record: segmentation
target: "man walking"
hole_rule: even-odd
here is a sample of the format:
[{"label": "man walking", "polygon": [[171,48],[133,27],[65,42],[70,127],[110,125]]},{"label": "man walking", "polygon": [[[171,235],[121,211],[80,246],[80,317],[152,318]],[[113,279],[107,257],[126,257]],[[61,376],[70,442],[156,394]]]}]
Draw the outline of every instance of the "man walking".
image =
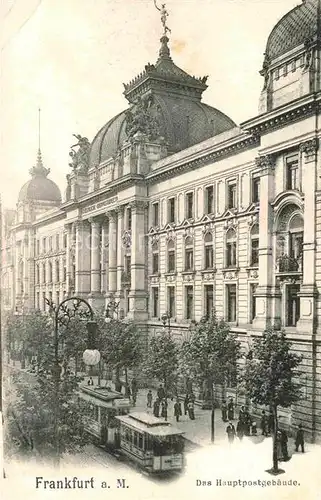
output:
[{"label": "man walking", "polygon": [[225,400],[223,400],[221,408],[222,416],[222,420],[223,422],[227,422],[227,405]]},{"label": "man walking", "polygon": [[295,445],[295,451],[297,452],[299,451],[299,447],[301,447],[301,452],[304,453],[304,431],[302,427],[302,424],[299,424],[299,426],[298,430],[296,434]]},{"label": "man walking", "polygon": [[177,399],[174,405],[174,415],[176,418],[176,422],[179,422],[179,418],[182,414],[181,404],[178,399]]},{"label": "man walking", "polygon": [[149,390],[147,394],[147,408],[151,408],[152,406],[152,392],[149,388]]},{"label": "man walking", "polygon": [[264,436],[268,436],[268,424],[266,415],[264,409],[262,412],[261,423],[261,427],[262,435]]},{"label": "man walking", "polygon": [[236,433],[235,428],[232,422],[230,420],[228,427],[227,425],[226,431],[228,439],[228,442],[231,444],[233,444],[235,437]]},{"label": "man walking", "polygon": [[230,398],[230,400],[228,404],[228,419],[231,420],[229,421],[234,420],[234,405],[233,398]]}]

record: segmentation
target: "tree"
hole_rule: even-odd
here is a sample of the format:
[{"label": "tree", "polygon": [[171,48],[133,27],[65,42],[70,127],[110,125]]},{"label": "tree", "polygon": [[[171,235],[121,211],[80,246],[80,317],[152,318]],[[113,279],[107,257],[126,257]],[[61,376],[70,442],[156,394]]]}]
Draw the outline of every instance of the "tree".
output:
[{"label": "tree", "polygon": [[284,471],[278,468],[277,445],[278,417],[277,418],[278,407],[281,406],[286,408],[300,399],[301,395],[300,390],[300,385],[294,381],[294,376],[298,373],[296,370],[302,360],[303,357],[291,352],[291,344],[287,341],[286,336],[284,331],[277,331],[272,328],[264,332],[261,338],[254,340],[252,352],[253,354],[252,359],[248,359],[245,369],[244,377],[246,389],[250,398],[254,403],[262,405],[269,405],[273,415],[274,421],[273,444],[273,467],[269,472],[276,474]]},{"label": "tree", "polygon": [[143,365],[143,371],[145,376],[151,379],[155,379],[163,383],[166,396],[168,395],[169,391],[176,391],[176,387],[178,371],[179,355],[179,348],[177,344],[167,332],[162,332],[161,334],[150,339]]},{"label": "tree", "polygon": [[115,319],[111,319],[109,323],[98,323],[100,331],[100,347],[102,359],[113,369],[119,372],[120,368],[125,370],[126,383],[126,387],[128,387],[128,370],[138,366],[142,359],[143,345],[143,341],[141,333],[137,327],[132,321],[128,321]]},{"label": "tree", "polygon": [[216,383],[225,387],[227,379],[231,372],[236,372],[236,365],[237,359],[241,357],[240,347],[240,343],[236,340],[236,336],[230,332],[230,328],[228,324],[222,320],[218,320],[214,313],[210,318],[203,320],[199,323],[191,330],[189,339],[183,342],[180,357],[181,373],[190,379],[194,379],[201,385],[207,383],[211,398],[212,405],[211,424],[211,441],[214,442],[215,401],[214,392]]}]

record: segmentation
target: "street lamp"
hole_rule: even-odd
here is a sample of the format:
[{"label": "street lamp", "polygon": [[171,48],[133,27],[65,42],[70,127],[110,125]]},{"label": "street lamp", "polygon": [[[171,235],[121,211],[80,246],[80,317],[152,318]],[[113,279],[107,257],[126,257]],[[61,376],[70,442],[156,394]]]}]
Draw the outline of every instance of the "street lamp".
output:
[{"label": "street lamp", "polygon": [[94,316],[93,310],[89,303],[84,299],[77,297],[70,297],[65,299],[55,307],[51,300],[45,299],[50,308],[50,312],[53,312],[54,328],[54,366],[52,371],[54,382],[54,396],[56,404],[55,403],[54,422],[54,431],[56,450],[56,460],[58,465],[60,456],[59,443],[59,390],[61,371],[61,367],[59,363],[59,323],[63,323],[62,318],[59,318],[60,311],[63,311],[63,316],[70,319],[71,315],[71,311],[66,307],[67,302],[73,302],[74,312],[78,310],[81,304],[83,304],[88,308],[90,319],[87,323],[88,341],[88,347],[83,354],[83,360],[85,364],[93,366],[99,363],[100,359],[100,352],[96,349],[95,340],[97,329],[97,323],[93,320]]}]

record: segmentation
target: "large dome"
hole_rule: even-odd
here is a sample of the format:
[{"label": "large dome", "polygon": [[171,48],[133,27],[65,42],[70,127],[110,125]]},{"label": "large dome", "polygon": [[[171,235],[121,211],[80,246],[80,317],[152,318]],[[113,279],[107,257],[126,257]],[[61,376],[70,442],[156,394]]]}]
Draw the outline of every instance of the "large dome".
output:
[{"label": "large dome", "polygon": [[230,118],[220,111],[202,102],[201,97],[202,93],[207,87],[206,83],[207,77],[197,78],[190,75],[174,64],[170,56],[167,37],[165,34],[161,39],[161,47],[156,65],[147,64],[144,71],[125,86],[124,94],[131,105],[130,109],[122,112],[109,121],[99,131],[92,142],[90,154],[90,167],[94,167],[114,156],[119,148],[128,139],[128,135],[133,129],[133,118],[137,127],[143,129],[150,126],[149,130],[162,139],[167,146],[169,154],[177,152],[236,126]]},{"label": "large dome", "polygon": [[49,173],[49,169],[47,169],[43,166],[41,158],[40,151],[38,153],[37,165],[30,170],[32,178],[23,185],[19,193],[18,202],[40,201],[61,202],[61,193],[59,187],[51,180],[46,177]]},{"label": "large dome", "polygon": [[309,39],[313,38],[317,33],[318,27],[320,23],[320,13],[318,7],[318,0],[306,0],[286,14],[276,25],[273,29],[268,39],[266,49],[266,53],[270,60],[274,59],[303,44]]}]

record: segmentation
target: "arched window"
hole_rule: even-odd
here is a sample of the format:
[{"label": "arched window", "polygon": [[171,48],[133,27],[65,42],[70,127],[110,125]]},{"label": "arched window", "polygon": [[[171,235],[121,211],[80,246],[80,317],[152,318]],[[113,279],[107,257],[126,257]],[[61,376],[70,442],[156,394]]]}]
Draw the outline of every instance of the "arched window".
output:
[{"label": "arched window", "polygon": [[254,224],[251,229],[250,236],[250,266],[254,266],[254,267],[259,265],[259,226],[258,224]]},{"label": "arched window", "polygon": [[192,271],[193,269],[193,240],[190,236],[185,239],[185,271]]},{"label": "arched window", "polygon": [[64,260],[63,263],[63,282],[66,282],[67,276],[67,271],[66,260]]},{"label": "arched window", "polygon": [[60,280],[60,263],[58,259],[55,263],[55,272],[56,282],[59,282]]},{"label": "arched window", "polygon": [[205,269],[211,269],[214,267],[213,256],[213,237],[211,233],[206,233],[204,240],[204,259]]},{"label": "arched window", "polygon": [[52,268],[52,263],[50,262],[48,262],[48,282],[51,283],[52,283],[52,273],[53,275]]},{"label": "arched window", "polygon": [[168,272],[175,272],[175,244],[173,240],[169,240],[167,247],[167,268]]},{"label": "arched window", "polygon": [[289,220],[289,256],[296,259],[301,259],[303,252],[303,226],[304,224],[302,216],[300,214],[296,214]]},{"label": "arched window", "polygon": [[159,247],[157,242],[154,242],[152,246],[152,272],[153,274],[157,274],[159,271]]},{"label": "arched window", "polygon": [[236,265],[236,234],[235,230],[232,228],[227,231],[226,236],[226,267],[235,267]]},{"label": "arched window", "polygon": [[47,264],[43,263],[42,268],[42,283],[45,284],[46,282],[46,265]]}]

